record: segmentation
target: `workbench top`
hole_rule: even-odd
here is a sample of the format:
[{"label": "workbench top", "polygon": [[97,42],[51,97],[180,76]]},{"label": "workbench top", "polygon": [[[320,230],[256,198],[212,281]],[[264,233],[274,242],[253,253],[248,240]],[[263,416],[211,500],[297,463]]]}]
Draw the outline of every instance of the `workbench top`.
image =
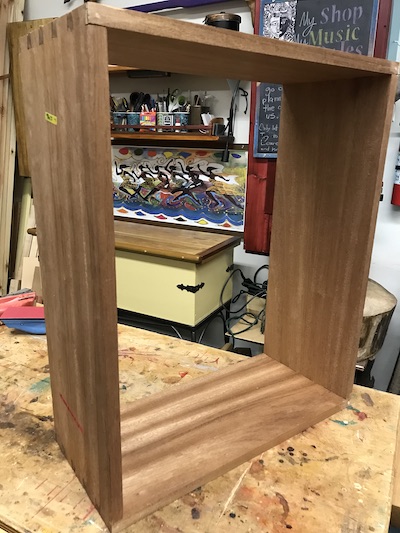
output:
[{"label": "workbench top", "polygon": [[[260,532],[279,533],[291,530],[297,532],[386,532],[389,523],[395,446],[400,407],[399,397],[355,386],[347,409],[185,496],[128,529],[132,533],[189,533]],[[53,533],[92,533],[107,530],[54,440],[46,338],[17,333],[0,325],[0,389],[1,401],[0,424],[0,526],[7,531]],[[241,360],[242,356],[133,328],[119,325],[120,396],[122,405]]]}]

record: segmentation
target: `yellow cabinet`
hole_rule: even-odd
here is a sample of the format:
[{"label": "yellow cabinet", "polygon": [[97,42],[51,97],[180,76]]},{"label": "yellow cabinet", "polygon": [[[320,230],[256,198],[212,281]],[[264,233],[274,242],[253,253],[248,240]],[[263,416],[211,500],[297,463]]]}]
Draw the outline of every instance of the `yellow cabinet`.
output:
[{"label": "yellow cabinet", "polygon": [[[115,221],[116,254],[117,305],[121,309],[191,326],[197,325],[220,307],[221,290],[229,276],[229,268],[233,263],[233,248],[240,242],[240,238],[212,233],[127,222]],[[224,304],[232,298],[232,282],[228,281],[222,297]]]}]

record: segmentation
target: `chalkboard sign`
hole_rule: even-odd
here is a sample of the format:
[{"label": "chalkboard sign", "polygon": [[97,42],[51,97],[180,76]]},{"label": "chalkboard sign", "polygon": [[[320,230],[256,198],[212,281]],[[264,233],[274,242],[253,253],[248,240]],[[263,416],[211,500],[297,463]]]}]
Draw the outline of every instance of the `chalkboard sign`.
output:
[{"label": "chalkboard sign", "polygon": [[[317,46],[364,55],[372,55],[374,46],[378,7],[378,0],[261,0],[260,17],[260,34],[267,37]],[[257,87],[257,95],[254,137],[254,157],[273,158],[277,156],[282,87],[275,84],[259,83]]]},{"label": "chalkboard sign", "polygon": [[269,156],[276,157],[278,145],[279,122],[282,96],[282,86],[277,84],[260,83],[257,87],[256,118],[255,129],[257,133],[256,142],[254,147],[256,157],[260,157],[258,154],[262,154],[261,157],[266,157]]}]

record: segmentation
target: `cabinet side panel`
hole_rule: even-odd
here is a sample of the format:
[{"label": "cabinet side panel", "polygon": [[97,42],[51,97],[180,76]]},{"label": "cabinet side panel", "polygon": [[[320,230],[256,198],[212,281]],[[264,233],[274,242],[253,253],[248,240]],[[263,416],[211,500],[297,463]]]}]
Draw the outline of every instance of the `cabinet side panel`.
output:
[{"label": "cabinet side panel", "polygon": [[56,435],[60,446],[108,526],[122,515],[122,487],[117,328],[111,169],[108,108],[107,36],[104,28],[86,26],[75,12],[21,39],[22,84],[28,137],[28,155],[33,184],[43,284],[50,368]]},{"label": "cabinet side panel", "polygon": [[19,38],[42,25],[51,22],[52,19],[40,19],[13,23],[9,24],[7,28],[11,62],[11,76],[15,117],[15,121],[18,150],[18,165],[20,176],[30,176],[28,164],[26,141],[26,129],[23,105],[23,100],[21,96],[21,76],[19,62]]},{"label": "cabinet side panel", "polygon": [[386,77],[285,86],[282,110],[272,235],[269,285],[266,322],[265,351],[269,355],[339,395],[347,398],[352,387],[380,189],[394,99],[395,77]]}]

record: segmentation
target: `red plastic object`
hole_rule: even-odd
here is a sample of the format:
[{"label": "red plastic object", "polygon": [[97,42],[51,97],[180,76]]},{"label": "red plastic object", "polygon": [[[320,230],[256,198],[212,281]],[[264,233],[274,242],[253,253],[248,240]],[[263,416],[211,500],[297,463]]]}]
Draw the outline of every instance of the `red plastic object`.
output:
[{"label": "red plastic object", "polygon": [[24,293],[20,295],[16,295],[0,298],[0,318],[8,308],[19,308],[24,307],[33,306],[36,298],[36,292],[31,292],[29,293]]},{"label": "red plastic object", "polygon": [[400,184],[395,183],[393,187],[391,202],[393,205],[400,206]]},{"label": "red plastic object", "polygon": [[44,307],[36,307],[33,306],[29,307],[10,307],[3,312],[2,316],[2,320],[24,319],[35,320],[33,319],[40,320],[44,320],[45,316],[44,315]]}]

